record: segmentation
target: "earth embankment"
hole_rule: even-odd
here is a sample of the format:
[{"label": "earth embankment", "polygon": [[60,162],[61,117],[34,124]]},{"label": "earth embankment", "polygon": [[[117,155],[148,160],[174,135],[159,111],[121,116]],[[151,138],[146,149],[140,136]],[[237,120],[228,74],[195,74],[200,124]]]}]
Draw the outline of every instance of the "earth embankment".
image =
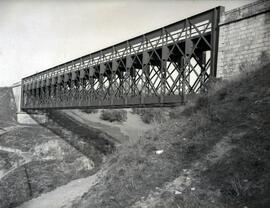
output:
[{"label": "earth embankment", "polygon": [[114,139],[101,131],[84,125],[57,111],[53,112],[48,112],[49,122],[41,125],[24,125],[16,123],[16,107],[11,88],[0,88],[0,185],[0,208],[11,208],[42,194],[50,191],[75,179],[86,177],[95,173],[105,159],[114,149]]}]

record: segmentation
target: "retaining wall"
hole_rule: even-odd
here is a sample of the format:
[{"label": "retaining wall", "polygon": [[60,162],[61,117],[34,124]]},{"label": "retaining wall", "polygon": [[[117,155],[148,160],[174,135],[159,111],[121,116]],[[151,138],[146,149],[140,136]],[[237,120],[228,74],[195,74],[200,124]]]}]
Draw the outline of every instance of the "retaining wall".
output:
[{"label": "retaining wall", "polygon": [[257,64],[266,63],[270,62],[270,0],[261,0],[226,12],[221,16],[220,27],[218,58],[217,77],[230,78],[239,73],[239,72]]}]

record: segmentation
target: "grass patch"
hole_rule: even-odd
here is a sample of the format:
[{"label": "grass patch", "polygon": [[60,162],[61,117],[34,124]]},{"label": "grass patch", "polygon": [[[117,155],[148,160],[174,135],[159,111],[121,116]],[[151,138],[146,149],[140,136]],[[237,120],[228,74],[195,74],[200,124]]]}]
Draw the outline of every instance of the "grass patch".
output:
[{"label": "grass patch", "polygon": [[94,114],[98,112],[98,109],[81,109],[81,112],[89,114]]},{"label": "grass patch", "polygon": [[165,121],[166,119],[166,111],[168,111],[168,109],[162,108],[133,108],[132,111],[133,114],[137,114],[141,116],[142,121],[147,124],[154,123],[160,123]]}]

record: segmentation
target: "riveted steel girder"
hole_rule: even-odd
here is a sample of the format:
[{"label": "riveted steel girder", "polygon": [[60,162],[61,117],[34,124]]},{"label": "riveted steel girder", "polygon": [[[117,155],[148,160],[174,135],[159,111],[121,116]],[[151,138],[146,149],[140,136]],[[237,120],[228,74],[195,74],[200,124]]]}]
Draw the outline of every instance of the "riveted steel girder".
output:
[{"label": "riveted steel girder", "polygon": [[219,31],[218,25],[220,16],[224,9],[222,6],[212,9],[142,35],[96,52],[87,55],[22,79],[22,110],[35,109],[46,109],[91,108],[113,108],[136,107],[171,106],[180,104],[185,102],[185,95],[191,93],[197,93],[203,90],[206,83],[210,77],[216,75],[216,68]]}]

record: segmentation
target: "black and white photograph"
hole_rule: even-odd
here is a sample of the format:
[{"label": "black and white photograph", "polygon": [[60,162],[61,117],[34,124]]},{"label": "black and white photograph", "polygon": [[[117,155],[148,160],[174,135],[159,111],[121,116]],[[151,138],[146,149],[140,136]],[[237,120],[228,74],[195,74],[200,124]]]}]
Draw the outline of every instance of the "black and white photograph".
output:
[{"label": "black and white photograph", "polygon": [[0,0],[0,208],[270,208],[270,0]]}]

